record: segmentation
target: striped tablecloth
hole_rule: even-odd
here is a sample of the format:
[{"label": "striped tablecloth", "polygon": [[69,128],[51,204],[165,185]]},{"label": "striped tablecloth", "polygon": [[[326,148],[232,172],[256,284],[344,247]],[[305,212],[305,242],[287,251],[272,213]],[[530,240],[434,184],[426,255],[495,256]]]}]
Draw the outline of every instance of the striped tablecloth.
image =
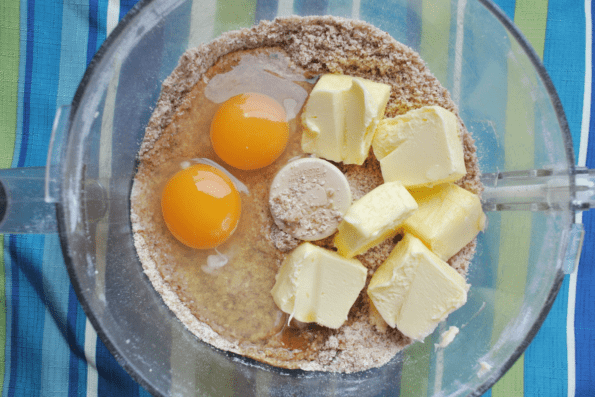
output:
[{"label": "striped tablecloth", "polygon": [[[0,388],[4,396],[136,396],[149,394],[124,372],[98,338],[79,304],[66,272],[57,235],[5,235],[0,241],[0,302]],[[44,166],[53,117],[59,105],[69,104],[86,67],[107,35],[137,0],[0,0],[0,168]],[[577,271],[566,278],[550,314],[535,339],[518,362],[486,395],[490,396],[595,396],[595,293],[595,212],[587,212],[582,218],[586,231],[583,255]],[[496,0],[496,4],[520,27],[544,62],[562,101],[573,137],[578,165],[595,168],[595,139],[589,140],[590,131],[595,131],[595,118],[591,121],[592,97],[592,11],[590,0]],[[238,16],[250,22],[277,6],[299,11],[306,0],[245,0],[233,2],[238,8]],[[361,0],[328,0],[327,7],[352,7]]]}]

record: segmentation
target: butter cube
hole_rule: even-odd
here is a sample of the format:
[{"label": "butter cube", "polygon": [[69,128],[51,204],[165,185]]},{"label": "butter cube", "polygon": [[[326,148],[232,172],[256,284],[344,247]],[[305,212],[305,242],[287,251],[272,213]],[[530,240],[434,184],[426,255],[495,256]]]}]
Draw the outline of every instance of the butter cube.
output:
[{"label": "butter cube", "polygon": [[443,260],[447,260],[475,238],[478,233],[484,229],[486,217],[482,210],[481,203],[478,196],[452,183],[448,183],[431,188],[424,188],[409,190],[419,206],[419,209],[403,223],[403,230],[419,238],[429,248]]},{"label": "butter cube", "polygon": [[307,153],[312,153],[329,160],[351,164],[362,164],[367,157],[375,130],[384,113],[390,94],[390,86],[361,78],[336,74],[326,74],[321,76],[311,93],[302,114],[302,122],[304,129],[302,136],[302,149]]},{"label": "butter cube", "polygon": [[314,322],[327,327],[337,329],[344,323],[352,306],[366,282],[367,270],[358,260],[344,258],[333,252],[308,243],[303,243],[287,256],[276,276],[276,282],[271,292],[275,302],[280,309],[299,321],[306,322]]},{"label": "butter cube", "polygon": [[342,221],[338,227],[338,232],[334,241],[340,255],[350,258],[364,252],[396,233],[397,229],[417,208],[417,204],[413,198],[400,182],[392,182],[382,184],[352,204],[345,214]]},{"label": "butter cube", "polygon": [[385,181],[400,181],[408,188],[426,185],[430,186],[446,182],[453,182],[463,177],[466,173],[462,143],[459,135],[458,122],[454,114],[443,108],[436,106],[429,106],[410,111],[404,115],[382,120],[379,124],[372,144],[374,152],[380,162],[382,174]]},{"label": "butter cube", "polygon": [[322,75],[311,92],[302,115],[302,121],[304,128],[302,136],[302,150],[307,153],[312,153],[329,160],[341,163],[344,139],[346,104],[346,96],[352,85],[352,76],[333,74]]},{"label": "butter cube", "polygon": [[343,148],[343,162],[347,164],[356,164],[361,165],[368,156],[374,134],[380,120],[383,116],[390,94],[390,86],[383,84],[360,78],[353,78],[352,86],[346,98],[345,131],[345,144]]},{"label": "butter cube", "polygon": [[399,242],[387,259],[375,272],[368,287],[367,292],[375,307],[389,326],[395,327],[405,335],[415,340],[422,340],[432,332],[440,322],[466,302],[469,286],[461,275],[433,253],[417,238],[409,234],[405,234],[403,240]]}]

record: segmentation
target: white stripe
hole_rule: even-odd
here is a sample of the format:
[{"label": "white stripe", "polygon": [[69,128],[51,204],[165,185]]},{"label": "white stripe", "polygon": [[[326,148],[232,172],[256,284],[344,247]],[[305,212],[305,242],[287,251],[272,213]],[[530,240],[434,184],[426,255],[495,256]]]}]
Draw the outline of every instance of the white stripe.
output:
[{"label": "white stripe", "polygon": [[590,121],[591,93],[592,85],[592,55],[591,51],[592,41],[592,37],[591,4],[591,0],[585,0],[585,28],[586,32],[585,43],[585,68],[583,108],[580,143],[578,161],[578,167],[584,167],[586,163],[588,141]]},{"label": "white stripe", "polygon": [[96,349],[97,335],[90,321],[87,318],[85,326],[85,341],[84,350],[87,363],[87,384],[86,397],[96,397],[98,388],[98,375],[96,367]]},{"label": "white stripe", "polygon": [[352,5],[352,18],[355,19],[359,19],[360,17],[360,6],[361,0],[353,0]]},{"label": "white stripe", "polygon": [[120,4],[120,0],[108,0],[107,16],[106,31],[106,36],[108,36],[116,26],[119,22]]},{"label": "white stripe", "polygon": [[[583,109],[578,161],[577,165],[583,168],[586,164],[587,151],[589,135],[592,80],[592,30],[591,7],[591,0],[585,0],[585,67]],[[574,397],[576,389],[576,364],[575,327],[574,329],[576,300],[577,278],[579,264],[578,263],[574,270],[569,277],[569,283],[566,330],[567,336],[567,397]],[[582,223],[582,214],[580,211],[575,218],[575,223]]]},{"label": "white stripe", "polygon": [[207,42],[213,39],[214,35],[215,22],[216,18],[215,17],[217,9],[217,0],[204,0],[202,1],[193,1],[191,8],[191,13],[190,30],[188,42],[188,47],[193,48],[202,43]]},{"label": "white stripe", "polygon": [[279,0],[278,3],[278,10],[277,15],[280,16],[287,16],[292,15],[294,14],[293,7],[293,0]]},{"label": "white stripe", "polygon": [[[435,395],[439,395],[442,389],[442,385],[444,368],[444,348],[439,348],[435,353],[435,367],[434,392]],[[438,325],[438,333],[435,333],[433,337],[435,342],[440,343],[440,336],[446,329],[446,325],[445,320]],[[435,346],[435,343],[430,343],[430,346]]]},{"label": "white stripe", "polygon": [[467,0],[460,0],[457,5],[456,34],[454,65],[454,82],[452,97],[455,104],[459,105],[461,88],[462,60],[463,54],[464,32],[464,16]]}]

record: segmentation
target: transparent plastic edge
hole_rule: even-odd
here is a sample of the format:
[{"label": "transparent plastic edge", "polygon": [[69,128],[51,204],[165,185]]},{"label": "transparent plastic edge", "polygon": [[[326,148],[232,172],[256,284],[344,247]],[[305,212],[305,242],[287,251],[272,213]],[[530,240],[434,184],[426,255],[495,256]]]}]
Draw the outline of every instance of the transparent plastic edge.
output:
[{"label": "transparent plastic edge", "polygon": [[65,105],[58,108],[52,127],[52,131],[50,139],[45,172],[45,196],[44,198],[46,203],[56,203],[60,200],[61,180],[61,176],[63,156],[64,149],[70,125],[71,105]]}]

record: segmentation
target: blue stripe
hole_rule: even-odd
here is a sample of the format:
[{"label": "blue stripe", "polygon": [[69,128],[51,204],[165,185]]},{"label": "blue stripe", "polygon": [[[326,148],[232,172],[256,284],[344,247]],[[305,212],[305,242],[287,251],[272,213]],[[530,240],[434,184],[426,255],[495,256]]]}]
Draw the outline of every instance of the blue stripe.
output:
[{"label": "blue stripe", "polygon": [[18,158],[17,167],[21,167],[25,164],[30,125],[31,99],[32,72],[33,68],[34,33],[35,20],[34,15],[35,0],[27,0],[27,39],[25,67],[25,85],[24,90],[23,125],[20,151]]},{"label": "blue stripe", "polygon": [[352,0],[328,0],[328,8],[327,12],[332,15],[337,16],[349,18],[353,17],[352,16]]},{"label": "blue stripe", "polygon": [[[76,311],[77,315],[76,322],[76,340],[79,341],[79,348],[81,348],[81,355],[77,357],[77,362],[76,366],[78,371],[78,394],[83,396],[86,394],[87,384],[87,362],[84,353],[85,334],[86,326],[86,316],[80,304],[77,299],[76,305],[77,309]],[[71,284],[69,293],[74,294],[74,290]]]},{"label": "blue stripe", "polygon": [[422,1],[416,0],[409,0],[407,7],[406,15],[406,19],[404,22],[407,26],[407,39],[405,43],[410,47],[419,49],[421,44],[421,40],[422,24],[421,20],[422,6]]},{"label": "blue stripe", "polygon": [[516,3],[516,0],[493,0],[494,3],[507,15],[510,20],[514,20],[514,16]]},{"label": "blue stripe", "polygon": [[[76,351],[82,352],[85,349],[77,342],[76,335],[77,298],[72,287],[67,290],[68,295],[67,333],[66,337],[68,345]],[[69,367],[68,396],[74,396],[78,395],[79,379],[79,374],[77,362],[77,354],[70,354],[69,361]]]},{"label": "blue stripe", "polygon": [[[583,222],[586,234],[580,263],[577,278],[575,330],[576,362],[576,397],[592,397],[595,392],[593,388],[593,379],[595,375],[595,362],[592,355],[595,350],[595,341],[592,315],[595,311],[595,264],[593,258],[595,258],[595,212],[589,211],[583,213]],[[590,139],[587,160],[587,166],[591,168],[595,167],[595,142]],[[595,127],[592,116],[591,131]],[[591,115],[595,114],[592,106]]]},{"label": "blue stripe", "polygon": [[277,12],[278,8],[278,0],[258,0],[256,5],[255,14],[255,23],[257,23],[261,20],[272,20],[275,16]]},{"label": "blue stripe", "polygon": [[97,45],[97,29],[99,20],[98,13],[98,0],[89,0],[89,18],[88,16],[89,24],[88,34],[87,49],[87,53],[86,66],[90,63],[96,51]]},{"label": "blue stripe", "polygon": [[567,380],[568,376],[567,367],[566,340],[566,318],[568,295],[568,287],[569,277],[567,276],[564,281],[556,300],[546,319],[534,339],[525,352],[524,369],[524,388],[526,396],[564,396],[567,391]]},{"label": "blue stripe", "polygon": [[16,262],[17,257],[15,252],[15,261],[12,260],[13,254],[13,250],[16,245],[17,235],[9,235],[8,254],[11,264],[11,308],[14,309],[10,318],[10,329],[11,339],[6,343],[11,347],[10,354],[10,371],[10,379],[8,384],[8,388],[4,390],[5,394],[9,397],[14,396],[17,379],[17,369],[18,361],[17,356],[18,346],[14,341],[18,341],[18,336],[19,313],[18,309],[19,303],[19,295],[20,291],[19,286],[19,274]]},{"label": "blue stripe", "polygon": [[[575,317],[576,372],[576,397],[593,396],[593,379],[595,372],[595,362],[592,355],[595,350],[595,341],[592,315],[595,311],[595,265],[594,261],[595,255],[595,211],[587,211],[582,214],[585,231],[585,238],[577,278]],[[591,95],[590,121],[589,130],[591,135],[588,143],[586,165],[590,169],[595,168],[595,140],[592,133],[595,129],[595,90],[592,90]],[[595,41],[593,41],[591,51],[595,54]],[[592,8],[591,17],[595,19],[595,8]],[[591,77],[595,80],[595,74],[592,70]]]},{"label": "blue stripe", "polygon": [[65,336],[66,330],[67,290],[63,285],[68,285],[69,281],[60,250],[58,235],[47,235],[45,239],[43,254],[43,292],[42,301],[46,307],[45,318],[43,330],[41,378],[41,395],[48,396],[66,395],[66,391],[68,387],[68,362],[69,350]]},{"label": "blue stripe", "polygon": [[27,395],[36,396],[40,395],[41,383],[42,353],[42,340],[39,336],[39,331],[45,327],[43,314],[45,310],[43,285],[40,266],[43,261],[44,241],[44,236],[36,235],[10,235],[9,250],[12,263],[12,289],[14,310],[12,319],[11,352],[11,376],[8,393],[9,397],[19,395],[26,391]]},{"label": "blue stripe", "polygon": [[5,370],[3,382],[3,391],[2,396],[6,397],[8,393],[12,373],[11,369],[12,357],[11,343],[12,337],[12,321],[14,304],[14,300],[12,294],[12,262],[9,248],[11,235],[3,235],[4,243],[4,266],[5,280],[6,314],[5,355]]},{"label": "blue stripe", "polygon": [[117,362],[98,337],[96,351],[96,363],[98,374],[98,397],[109,397],[124,396],[129,397],[138,396],[138,386]]},{"label": "blue stripe", "polygon": [[120,3],[120,7],[119,20],[121,20],[136,3],[139,0],[121,0]]},{"label": "blue stripe", "polygon": [[[62,2],[44,1],[27,0],[27,40],[24,94],[23,126],[21,135],[20,149],[16,166],[45,166],[51,129],[56,109],[56,101],[58,85],[58,78],[60,74],[60,57],[62,33]],[[34,39],[37,35],[41,36]]]},{"label": "blue stripe", "polygon": [[[561,100],[572,135],[575,160],[578,159],[581,132],[585,68],[585,24],[584,5],[579,2],[569,2],[565,0],[549,0],[549,5],[544,56],[544,64]],[[572,25],[567,23],[573,21]]]},{"label": "blue stripe", "polygon": [[302,16],[326,14],[328,4],[328,0],[294,0],[294,10],[296,14]]},{"label": "blue stripe", "polygon": [[420,14],[415,11],[421,9],[421,5],[414,0],[389,0],[389,4],[373,0],[361,0],[360,15],[362,20],[366,21],[378,28],[386,32],[398,41],[415,49],[419,49],[419,42],[415,45],[419,37],[420,30],[404,32],[403,26],[411,26],[412,30],[421,25]]},{"label": "blue stripe", "polygon": [[98,7],[97,30],[97,40],[96,51],[99,49],[106,37],[107,29],[107,17],[108,1],[104,0],[100,0],[102,1],[98,1]]}]

